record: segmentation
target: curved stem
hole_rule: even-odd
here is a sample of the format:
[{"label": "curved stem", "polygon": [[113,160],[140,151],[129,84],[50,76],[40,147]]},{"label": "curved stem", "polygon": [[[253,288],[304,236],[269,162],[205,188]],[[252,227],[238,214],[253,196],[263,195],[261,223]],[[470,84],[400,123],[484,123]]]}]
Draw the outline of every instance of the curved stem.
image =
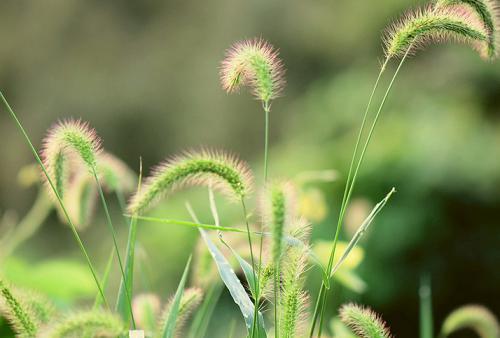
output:
[{"label": "curved stem", "polygon": [[18,224],[13,232],[4,240],[2,240],[0,253],[1,259],[5,258],[11,254],[17,247],[33,235],[40,227],[49,214],[52,208],[52,202],[43,188],[40,188],[35,201],[29,212],[25,216]]},{"label": "curved stem", "polygon": [[[336,244],[341,230],[346,208],[352,194],[356,181],[359,170],[363,162],[365,155],[381,113],[383,109],[397,77],[412,47],[409,47],[400,62],[391,80],[380,104],[370,129],[359,158],[345,202],[344,207],[341,211],[332,249],[330,260],[327,269],[327,275],[330,276],[333,265],[333,260],[335,253]],[[322,304],[322,308],[325,308],[326,297],[324,297]],[[321,334],[321,325],[318,329],[318,338]]]},{"label": "curved stem", "polygon": [[[358,134],[354,150],[352,156],[349,169],[342,200],[341,205],[339,217],[343,210],[345,206],[350,182],[351,182],[352,174],[354,167],[355,160],[357,156],[358,150],[365,127],[369,111],[375,94],[380,82],[382,76],[384,72],[389,61],[387,57],[377,77],[376,81],[372,89],[367,105],[364,112],[361,125]],[[326,294],[326,290],[329,286],[329,280],[330,276],[326,273],[326,279],[325,279],[328,283],[326,284],[322,282],[315,307],[312,321],[309,334],[311,338],[314,333],[315,328],[317,319],[319,314],[319,307],[323,302],[324,295]],[[330,265],[330,260],[334,260],[331,254],[327,265]],[[337,223],[337,230],[339,226]]]},{"label": "curved stem", "polygon": [[[113,225],[107,204],[103,191],[102,186],[99,179],[95,168],[93,168],[93,176],[97,185],[100,198],[105,214],[107,222],[108,228],[112,236],[113,243],[117,258],[119,263],[120,271],[125,281],[125,273],[119,249],[116,238],[116,232]],[[130,285],[125,284],[125,292],[127,299],[130,314],[133,328],[135,329],[136,327],[135,321],[132,309],[131,299],[131,295],[130,295],[132,291]]]},{"label": "curved stem", "polygon": [[77,243],[84,256],[88,266],[91,272],[96,285],[106,307],[109,308],[109,306],[98,278],[95,270],[85,247],[68,213],[60,195],[48,173],[46,168],[31,141],[24,128],[19,120],[1,91],[0,92],[0,97],[10,115],[23,136],[27,144],[32,152],[35,159],[41,168],[48,182],[50,187],[54,193],[59,204],[63,212],[64,216],[67,220]]}]

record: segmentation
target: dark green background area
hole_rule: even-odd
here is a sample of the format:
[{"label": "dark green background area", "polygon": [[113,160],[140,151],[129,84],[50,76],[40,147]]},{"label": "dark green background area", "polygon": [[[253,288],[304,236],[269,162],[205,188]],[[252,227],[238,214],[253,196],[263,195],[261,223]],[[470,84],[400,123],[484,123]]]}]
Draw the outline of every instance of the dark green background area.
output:
[{"label": "dark green background area", "polygon": [[[398,0],[321,0],[193,1],[189,0],[101,1],[54,0],[36,1],[3,0],[0,4],[0,85],[38,147],[45,132],[56,120],[74,116],[90,122],[102,138],[104,147],[124,160],[136,171],[141,155],[146,173],[155,164],[176,152],[201,145],[229,149],[250,163],[261,183],[264,117],[258,103],[248,94],[228,95],[220,89],[217,69],[227,47],[241,38],[263,37],[278,48],[287,69],[285,95],[274,103],[271,118],[270,176],[290,178],[304,170],[337,169],[341,175],[338,182],[319,186],[328,199],[329,215],[321,224],[314,224],[313,239],[329,239],[333,234],[350,157],[364,107],[383,58],[381,35],[384,28],[404,11],[423,3]],[[430,47],[409,59],[400,73],[370,147],[353,196],[376,203],[394,186],[398,191],[363,240],[366,257],[358,271],[369,287],[364,295],[355,295],[339,287],[329,303],[330,316],[335,315],[338,304],[353,300],[371,306],[388,321],[397,337],[415,337],[418,329],[418,281],[423,271],[432,274],[436,330],[448,312],[465,303],[481,303],[500,315],[500,63],[484,62],[470,49],[459,44]],[[141,223],[138,237],[147,254],[148,281],[138,281],[138,291],[151,290],[166,300],[174,291],[196,237],[196,232],[171,226]],[[20,215],[29,209],[35,193],[16,184],[17,171],[33,161],[30,153],[3,107],[0,113],[0,210],[14,210]],[[60,256],[82,259],[69,231],[53,215],[38,235],[17,250],[15,255],[35,264],[39,261]],[[169,200],[156,210],[156,216],[188,219],[182,202],[192,198],[206,221],[210,221],[204,191],[189,191]],[[111,244],[100,210],[95,225],[82,235],[96,261],[103,266]],[[232,302],[223,297],[217,316],[227,322],[241,316]],[[240,222],[237,205],[223,205],[225,223]],[[385,88],[396,64],[391,64],[381,86]],[[319,279],[310,278],[308,283],[313,293],[317,292]],[[127,227],[119,224],[120,241],[125,244]],[[112,202],[115,219],[120,217],[117,204]],[[213,336],[222,329],[212,324]]]}]

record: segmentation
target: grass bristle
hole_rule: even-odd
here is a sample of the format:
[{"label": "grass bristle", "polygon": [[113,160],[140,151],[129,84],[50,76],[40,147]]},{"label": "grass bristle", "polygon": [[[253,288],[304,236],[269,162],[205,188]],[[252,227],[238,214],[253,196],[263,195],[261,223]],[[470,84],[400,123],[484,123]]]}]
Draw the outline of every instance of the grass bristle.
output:
[{"label": "grass bristle", "polygon": [[488,38],[488,34],[481,22],[475,14],[461,7],[439,8],[428,7],[410,12],[401,19],[392,25],[387,31],[384,38],[386,54],[387,58],[391,58],[404,55],[410,47],[412,53],[430,43],[439,43],[449,41],[467,43],[480,52]]},{"label": "grass bristle", "polygon": [[197,185],[210,185],[215,190],[220,191],[233,198],[240,199],[248,195],[251,190],[252,175],[246,164],[238,160],[236,157],[220,151],[204,150],[200,152],[187,152],[182,155],[165,162],[154,169],[152,175],[145,180],[140,192],[133,196],[128,207],[128,211],[132,214],[139,214],[150,208],[165,195],[174,191],[184,186]]},{"label": "grass bristle", "polygon": [[282,62],[279,57],[278,51],[271,45],[263,39],[254,39],[250,40],[246,40],[235,43],[226,53],[224,60],[222,61],[220,73],[222,87],[226,92],[231,93],[236,91],[242,86],[249,86],[255,96],[263,102],[267,102],[280,96],[284,87],[284,68]]},{"label": "grass bristle", "polygon": [[367,307],[363,307],[352,303],[341,306],[340,315],[341,321],[360,337],[365,338],[391,338],[392,336],[385,323],[379,315]]},{"label": "grass bristle", "polygon": [[481,51],[484,58],[489,59],[495,59],[498,55],[499,38],[498,34],[500,30],[500,4],[495,0],[437,0],[435,7],[440,8],[460,6],[466,6],[471,10],[476,13],[482,22],[488,34],[488,40],[486,46]]}]

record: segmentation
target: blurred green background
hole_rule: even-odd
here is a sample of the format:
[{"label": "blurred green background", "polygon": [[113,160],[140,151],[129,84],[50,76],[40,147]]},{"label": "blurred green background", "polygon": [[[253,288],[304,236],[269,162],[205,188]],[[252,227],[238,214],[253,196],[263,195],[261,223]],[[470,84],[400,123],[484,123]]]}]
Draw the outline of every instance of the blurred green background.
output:
[{"label": "blurred green background", "polygon": [[[0,86],[17,112],[37,147],[51,123],[72,116],[89,121],[103,139],[103,146],[137,171],[141,155],[146,174],[154,164],[177,152],[200,145],[229,149],[250,163],[261,183],[263,139],[263,115],[258,103],[245,92],[229,96],[219,88],[218,66],[230,44],[243,38],[263,37],[279,49],[287,70],[285,96],[275,101],[271,117],[270,176],[288,178],[307,170],[336,169],[340,176],[336,182],[317,185],[326,200],[327,217],[313,224],[313,239],[330,239],[333,234],[347,170],[361,116],[383,56],[380,37],[383,30],[398,14],[423,2],[393,0],[363,1],[336,0],[212,1],[204,2],[184,0],[102,1],[53,0],[37,1],[4,0],[0,4]],[[418,327],[418,285],[421,273],[431,273],[436,329],[449,311],[464,303],[481,303],[500,314],[500,64],[484,62],[466,46],[449,45],[430,48],[409,59],[397,80],[360,175],[354,198],[359,212],[375,204],[394,186],[398,191],[364,239],[365,258],[357,271],[368,287],[361,295],[339,286],[329,302],[329,316],[334,316],[338,304],[352,300],[372,306],[388,321],[397,337],[415,337]],[[194,230],[141,222],[139,233],[142,272],[137,275],[137,291],[154,291],[165,301],[174,291],[187,258],[198,236]],[[49,264],[57,276],[57,266],[70,260],[84,263],[70,232],[53,213],[40,231],[10,256],[10,275],[19,283],[50,291],[51,279],[45,273],[35,274],[42,264]],[[3,107],[0,116],[0,159],[0,208],[6,218],[22,217],[35,199],[35,189],[22,188],[16,180],[20,168],[33,162],[31,154]],[[189,219],[182,205],[186,199],[193,200],[205,220],[210,223],[205,191],[194,189],[168,200],[154,212],[156,216]],[[111,245],[100,208],[93,226],[81,235],[102,271]],[[51,293],[64,307],[73,302],[85,305],[94,290],[90,278],[76,267],[66,294],[58,288]],[[226,294],[215,316],[224,319],[241,317]],[[119,208],[110,195],[121,243],[125,245],[127,228],[121,221]],[[235,205],[223,205],[225,223],[241,222]],[[320,281],[314,273],[307,283],[315,295]],[[210,336],[217,337],[226,328],[213,325]],[[343,231],[343,239],[349,239],[349,231]]]}]

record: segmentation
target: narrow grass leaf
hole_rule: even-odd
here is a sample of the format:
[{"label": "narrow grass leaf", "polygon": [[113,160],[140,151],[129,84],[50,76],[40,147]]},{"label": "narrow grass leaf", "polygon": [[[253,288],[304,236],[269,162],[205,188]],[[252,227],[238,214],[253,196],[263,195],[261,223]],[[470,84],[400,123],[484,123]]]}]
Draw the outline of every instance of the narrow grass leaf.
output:
[{"label": "narrow grass leaf", "polygon": [[179,314],[180,306],[187,278],[192,257],[190,256],[187,262],[181,279],[174,297],[172,303],[169,314],[165,321],[164,328],[163,326],[162,331],[161,338],[171,338],[174,336],[175,328],[177,323],[177,319]]}]

